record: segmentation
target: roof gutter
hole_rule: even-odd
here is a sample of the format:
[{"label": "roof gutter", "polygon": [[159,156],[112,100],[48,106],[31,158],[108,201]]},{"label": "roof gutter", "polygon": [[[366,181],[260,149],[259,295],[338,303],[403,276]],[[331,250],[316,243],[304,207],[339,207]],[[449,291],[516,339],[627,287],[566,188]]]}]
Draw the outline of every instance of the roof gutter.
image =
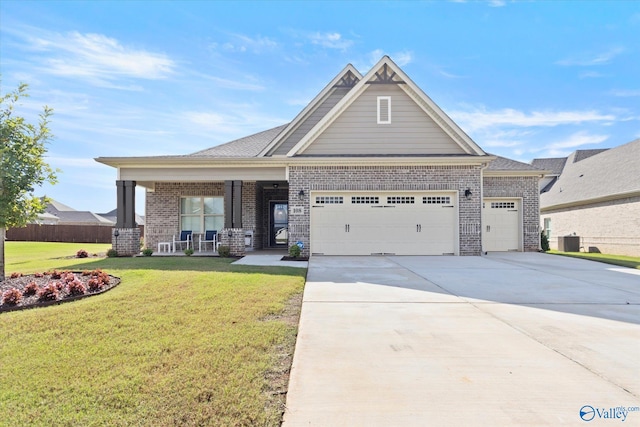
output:
[{"label": "roof gutter", "polygon": [[581,200],[541,207],[540,212],[547,212],[555,210],[573,207],[577,207],[591,204],[604,202],[626,198],[636,197],[640,196],[640,190],[634,190],[630,191],[613,194],[597,197]]}]

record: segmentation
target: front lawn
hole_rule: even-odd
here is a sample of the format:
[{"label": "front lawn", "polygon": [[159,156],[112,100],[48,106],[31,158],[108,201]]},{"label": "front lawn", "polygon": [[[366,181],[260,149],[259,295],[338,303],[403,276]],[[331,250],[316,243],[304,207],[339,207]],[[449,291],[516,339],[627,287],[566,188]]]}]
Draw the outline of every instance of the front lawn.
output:
[{"label": "front lawn", "polygon": [[547,251],[551,254],[586,259],[621,266],[638,269],[640,269],[640,257],[635,257],[619,255],[615,255],[596,253],[572,252],[561,252],[556,250]]},{"label": "front lawn", "polygon": [[[286,387],[297,328],[297,320],[305,270],[290,268],[232,266],[231,260],[215,258],[153,258],[75,259],[76,246],[55,244],[53,252],[40,252],[36,261],[19,254],[24,248],[17,242],[6,242],[7,272],[31,273],[52,268],[78,270],[100,268],[123,279],[121,284],[105,294],[62,305],[0,314],[0,425],[130,425],[171,426],[175,425],[276,426],[280,424]],[[93,245],[80,245],[91,254]]]}]

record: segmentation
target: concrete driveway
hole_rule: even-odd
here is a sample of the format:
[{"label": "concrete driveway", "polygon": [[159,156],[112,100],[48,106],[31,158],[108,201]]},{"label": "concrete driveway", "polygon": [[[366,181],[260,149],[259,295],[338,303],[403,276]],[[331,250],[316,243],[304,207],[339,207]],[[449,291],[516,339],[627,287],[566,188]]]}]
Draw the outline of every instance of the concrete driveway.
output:
[{"label": "concrete driveway", "polygon": [[432,426],[617,425],[640,425],[640,270],[620,268],[600,263],[536,253],[504,253],[478,257],[313,257],[310,263],[284,418],[284,426]]}]

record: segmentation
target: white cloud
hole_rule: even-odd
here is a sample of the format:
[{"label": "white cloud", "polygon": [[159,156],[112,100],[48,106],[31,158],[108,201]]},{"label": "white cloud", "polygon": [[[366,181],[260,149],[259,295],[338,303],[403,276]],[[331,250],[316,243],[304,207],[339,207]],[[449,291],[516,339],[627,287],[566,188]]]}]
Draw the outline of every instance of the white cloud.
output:
[{"label": "white cloud", "polygon": [[490,7],[502,7],[506,5],[506,1],[504,0],[489,0],[488,2]]},{"label": "white cloud", "polygon": [[588,53],[570,57],[557,61],[556,64],[566,66],[591,66],[600,65],[608,63],[626,50],[622,47],[614,47],[604,52],[596,53]]},{"label": "white cloud", "polygon": [[122,45],[118,40],[101,34],[88,33],[84,34],[76,31],[62,34],[29,27],[9,29],[10,33],[20,39],[23,44],[22,48],[27,52],[25,56],[32,66],[42,72],[66,77],[79,78],[99,86],[113,87],[121,89],[140,90],[139,86],[118,84],[117,81],[123,78],[146,79],[162,79],[175,72],[176,63],[165,54],[152,52]]},{"label": "white cloud", "polygon": [[312,44],[318,45],[324,47],[334,49],[345,50],[353,45],[353,41],[348,39],[343,38],[341,34],[337,32],[328,32],[324,33],[316,32],[308,35],[308,37]]},{"label": "white cloud", "polygon": [[259,54],[276,49],[279,45],[276,41],[268,37],[258,35],[254,37],[242,34],[233,33],[229,36],[233,39],[222,44],[214,43],[210,46],[215,49],[221,48],[223,50],[231,52],[242,53],[249,51],[253,53]]},{"label": "white cloud", "polygon": [[636,97],[640,96],[640,90],[611,90],[609,93],[612,95],[620,97]]},{"label": "white cloud", "polygon": [[181,114],[181,119],[196,126],[190,128],[190,132],[197,135],[199,134],[211,136],[212,132],[218,139],[227,140],[248,135],[255,131],[256,132],[287,123],[288,120],[262,113],[251,105],[225,105],[224,112],[214,111],[187,111]]},{"label": "white cloud", "polygon": [[606,76],[603,74],[598,72],[592,71],[584,71],[586,72],[581,72],[578,77],[581,79],[588,78],[600,78]]},{"label": "white cloud", "polygon": [[586,145],[594,145],[599,144],[609,139],[609,135],[590,134],[584,131],[580,131],[573,134],[567,138],[547,145],[544,147],[547,151],[547,155],[552,156],[565,156],[569,154],[579,147]]},{"label": "white cloud", "polygon": [[602,114],[596,111],[535,111],[528,113],[512,109],[506,109],[490,111],[482,108],[471,111],[454,111],[449,115],[465,129],[474,130],[490,128],[496,126],[537,127],[550,127],[568,124],[579,124],[589,122],[611,121],[616,119],[615,115],[607,114]]},{"label": "white cloud", "polygon": [[410,51],[400,51],[393,53],[388,53],[381,49],[375,49],[367,54],[366,65],[361,68],[366,68],[366,72],[377,63],[384,55],[388,55],[397,65],[401,67],[407,65],[413,61],[413,53]]}]

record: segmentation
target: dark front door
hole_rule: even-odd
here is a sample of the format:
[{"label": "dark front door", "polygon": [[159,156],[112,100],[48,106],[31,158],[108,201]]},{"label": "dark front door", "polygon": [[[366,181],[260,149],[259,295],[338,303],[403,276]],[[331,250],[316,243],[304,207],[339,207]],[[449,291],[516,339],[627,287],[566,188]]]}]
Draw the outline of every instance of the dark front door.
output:
[{"label": "dark front door", "polygon": [[288,240],[288,202],[270,202],[270,240],[269,242],[271,247],[287,246]]}]

